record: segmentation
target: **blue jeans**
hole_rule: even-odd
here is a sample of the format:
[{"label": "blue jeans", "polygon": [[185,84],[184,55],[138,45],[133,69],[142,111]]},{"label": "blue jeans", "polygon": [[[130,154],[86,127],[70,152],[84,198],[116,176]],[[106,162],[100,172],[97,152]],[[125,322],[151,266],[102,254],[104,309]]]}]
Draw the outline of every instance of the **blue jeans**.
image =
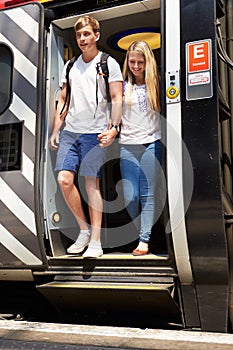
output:
[{"label": "blue jeans", "polygon": [[162,147],[160,140],[158,140],[152,143],[141,145],[121,145],[120,152],[120,165],[126,209],[134,223],[140,232],[139,241],[148,243],[153,225],[158,218],[155,212],[155,205],[156,189],[158,181],[158,175],[161,169]]}]

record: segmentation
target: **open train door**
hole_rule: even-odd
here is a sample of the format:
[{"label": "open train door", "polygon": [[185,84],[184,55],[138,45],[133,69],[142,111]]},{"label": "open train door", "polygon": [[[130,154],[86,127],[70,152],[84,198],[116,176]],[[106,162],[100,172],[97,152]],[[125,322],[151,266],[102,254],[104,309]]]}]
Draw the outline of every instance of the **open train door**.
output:
[{"label": "open train door", "polygon": [[40,4],[32,3],[17,7],[4,9],[0,11],[0,128],[0,257],[1,268],[0,275],[5,276],[9,273],[13,276],[12,269],[18,269],[17,275],[20,279],[26,271],[46,265],[46,256],[43,243],[43,235],[41,225],[40,190],[41,183],[40,174],[41,163],[43,165],[41,148],[42,132],[42,123],[45,79],[43,67],[44,57],[43,37],[44,29],[44,9]]}]

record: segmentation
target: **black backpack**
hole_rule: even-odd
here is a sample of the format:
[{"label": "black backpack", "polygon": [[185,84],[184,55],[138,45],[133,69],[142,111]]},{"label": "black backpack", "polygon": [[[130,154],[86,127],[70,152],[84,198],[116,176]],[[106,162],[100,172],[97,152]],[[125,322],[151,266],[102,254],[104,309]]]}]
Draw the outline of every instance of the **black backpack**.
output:
[{"label": "black backpack", "polygon": [[[109,54],[105,52],[101,52],[100,62],[98,62],[96,66],[97,74],[102,74],[105,81],[106,88],[107,102],[111,102],[108,79],[109,75],[108,65],[107,64],[107,60],[109,56]],[[69,82],[69,74],[72,67],[75,61],[77,60],[78,56],[73,56],[75,57],[71,58],[67,66],[66,71],[66,77],[67,85],[65,101],[61,111],[60,113],[61,115],[69,98],[70,97],[71,89]],[[98,105],[98,90],[97,92],[98,87],[97,80],[96,83],[96,102]]]}]

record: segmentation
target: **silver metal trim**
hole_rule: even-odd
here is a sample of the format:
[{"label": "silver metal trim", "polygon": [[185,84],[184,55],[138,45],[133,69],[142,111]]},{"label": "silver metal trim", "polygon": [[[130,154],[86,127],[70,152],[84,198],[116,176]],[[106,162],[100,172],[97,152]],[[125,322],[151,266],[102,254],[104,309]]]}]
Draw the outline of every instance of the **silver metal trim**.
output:
[{"label": "silver metal trim", "polygon": [[[182,150],[183,146],[181,124],[181,103],[167,104],[167,161],[167,179],[168,203],[170,214],[170,225],[174,247],[174,252],[178,273],[181,283],[191,284],[193,280],[188,247],[185,219],[185,215],[183,191]],[[165,42],[166,48],[166,71],[180,71],[180,0],[166,0],[166,38]]]}]

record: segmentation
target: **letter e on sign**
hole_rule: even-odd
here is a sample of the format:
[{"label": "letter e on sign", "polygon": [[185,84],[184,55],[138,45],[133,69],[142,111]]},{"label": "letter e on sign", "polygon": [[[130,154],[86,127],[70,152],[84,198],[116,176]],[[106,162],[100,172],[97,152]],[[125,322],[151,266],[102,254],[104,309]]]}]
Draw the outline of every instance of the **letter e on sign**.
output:
[{"label": "letter e on sign", "polygon": [[188,64],[188,72],[190,73],[192,72],[205,71],[210,69],[210,42],[211,41],[207,40],[205,41],[201,41],[193,43],[189,43],[187,46]]}]

